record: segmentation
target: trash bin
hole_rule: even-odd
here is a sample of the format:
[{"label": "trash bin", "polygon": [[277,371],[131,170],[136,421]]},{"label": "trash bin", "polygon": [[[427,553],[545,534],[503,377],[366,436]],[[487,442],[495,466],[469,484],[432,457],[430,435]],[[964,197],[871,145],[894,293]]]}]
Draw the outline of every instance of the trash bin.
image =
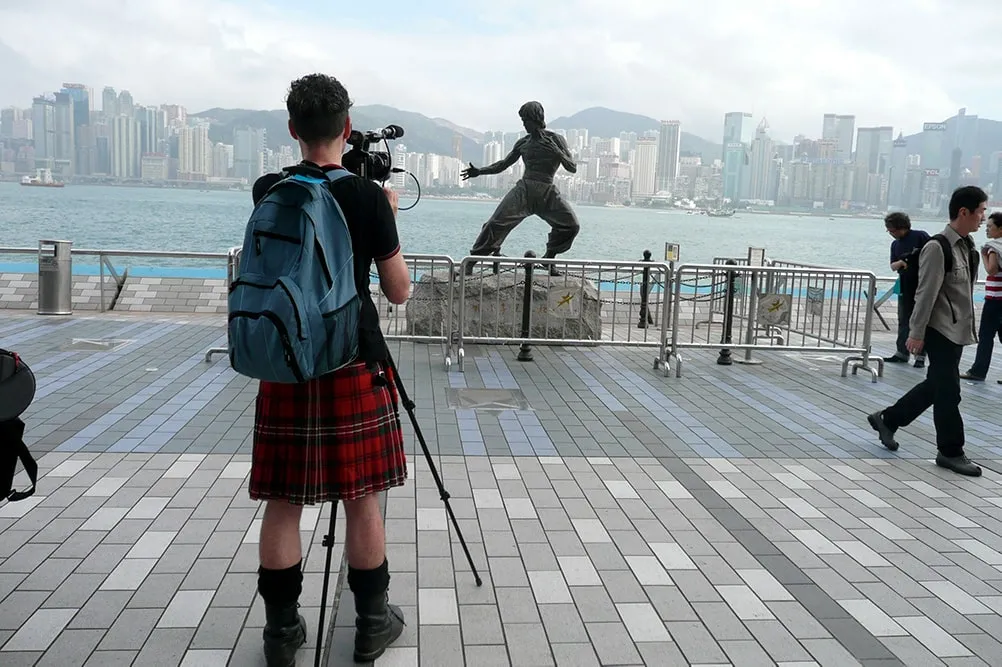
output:
[{"label": "trash bin", "polygon": [[40,240],[38,252],[38,315],[72,315],[72,274],[71,241],[53,240]]}]

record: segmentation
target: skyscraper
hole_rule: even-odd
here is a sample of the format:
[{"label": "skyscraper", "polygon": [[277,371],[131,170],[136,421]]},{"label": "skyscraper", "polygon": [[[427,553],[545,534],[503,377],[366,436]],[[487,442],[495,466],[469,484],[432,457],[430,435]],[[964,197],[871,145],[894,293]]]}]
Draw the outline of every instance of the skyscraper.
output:
[{"label": "skyscraper", "polygon": [[734,202],[747,197],[748,186],[750,182],[748,165],[750,144],[753,139],[754,128],[752,124],[752,114],[745,112],[728,112],[724,118],[723,153],[723,197]]},{"label": "skyscraper", "polygon": [[40,96],[33,99],[32,112],[34,152],[36,162],[39,167],[52,168],[51,160],[55,157],[55,116],[54,101],[44,96]]},{"label": "skyscraper", "polygon": [[855,158],[855,164],[866,165],[868,174],[886,174],[890,164],[891,153],[893,146],[893,128],[888,126],[859,128],[857,132],[857,140]]},{"label": "skyscraper", "polygon": [[755,137],[751,144],[750,155],[750,179],[748,197],[753,200],[775,200],[775,193],[771,189],[776,184],[773,176],[774,158],[773,140],[768,135],[768,122],[764,117],[756,129]]},{"label": "skyscraper", "polygon": [[855,121],[855,115],[825,114],[823,118],[822,139],[837,141],[837,147],[836,158],[841,161],[849,161],[852,157]]},{"label": "skyscraper", "polygon": [[642,197],[654,195],[657,190],[656,172],[659,165],[658,154],[659,149],[658,140],[649,138],[636,139],[634,154],[632,186],[633,195]]},{"label": "skyscraper", "polygon": [[900,132],[898,138],[893,141],[888,174],[888,205],[894,207],[903,207],[905,203],[905,185],[908,167],[908,142]]},{"label": "skyscraper", "polygon": [[112,176],[121,179],[134,179],[140,177],[140,148],[139,123],[131,116],[120,115],[115,117],[111,125],[112,133],[110,144]]},{"label": "skyscraper", "polygon": [[656,186],[657,190],[670,192],[674,181],[678,174],[680,147],[680,121],[674,120],[662,120],[660,126],[660,132],[657,151]]}]

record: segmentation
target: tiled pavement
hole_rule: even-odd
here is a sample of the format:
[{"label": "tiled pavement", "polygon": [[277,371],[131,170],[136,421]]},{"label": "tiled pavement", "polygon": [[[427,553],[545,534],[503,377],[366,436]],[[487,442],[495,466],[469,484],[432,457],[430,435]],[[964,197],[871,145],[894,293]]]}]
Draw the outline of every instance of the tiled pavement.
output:
[{"label": "tiled pavement", "polygon": [[[484,584],[477,588],[406,417],[412,480],[385,497],[392,598],[403,606],[409,623],[402,638],[376,665],[856,665],[1002,665],[1002,473],[1002,448],[996,442],[1002,386],[964,384],[970,454],[992,468],[980,479],[959,478],[933,467],[931,414],[909,429],[895,455],[878,448],[864,413],[892,400],[921,372],[889,366],[883,382],[838,377],[838,356],[761,354],[765,365],[717,367],[712,354],[692,354],[681,380],[652,373],[650,351],[537,348],[533,364],[518,364],[513,348],[469,348],[465,374],[445,371],[435,346],[395,344],[393,350]],[[66,319],[0,314],[0,346],[16,349],[32,364],[41,384],[26,422],[43,474],[36,497],[0,507],[0,665],[260,665],[261,604],[255,593],[259,505],[246,497],[254,385],[231,371],[222,356],[206,364],[202,353],[225,338],[219,317],[98,316]],[[307,572],[303,608],[314,647],[329,506],[307,510],[302,527]],[[329,665],[350,664],[351,600],[345,589],[335,619]],[[521,390],[516,395],[470,389]],[[312,649],[298,662],[312,665]]]}]

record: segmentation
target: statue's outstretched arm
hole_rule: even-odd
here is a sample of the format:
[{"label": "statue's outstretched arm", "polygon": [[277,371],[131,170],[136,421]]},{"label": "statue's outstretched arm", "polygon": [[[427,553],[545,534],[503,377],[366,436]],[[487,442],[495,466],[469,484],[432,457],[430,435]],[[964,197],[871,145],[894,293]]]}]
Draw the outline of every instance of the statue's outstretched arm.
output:
[{"label": "statue's outstretched arm", "polygon": [[501,160],[479,169],[479,174],[483,175],[500,174],[515,164],[521,155],[521,148],[525,138],[522,138],[517,141],[507,156]]}]

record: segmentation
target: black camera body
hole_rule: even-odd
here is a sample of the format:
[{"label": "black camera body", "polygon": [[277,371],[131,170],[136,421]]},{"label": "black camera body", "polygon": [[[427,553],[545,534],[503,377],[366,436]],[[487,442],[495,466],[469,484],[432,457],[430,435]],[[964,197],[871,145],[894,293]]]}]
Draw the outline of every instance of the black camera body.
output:
[{"label": "black camera body", "polygon": [[[342,156],[342,165],[349,171],[361,177],[376,181],[385,182],[392,173],[396,173],[403,170],[394,168],[388,145],[388,140],[398,139],[404,135],[404,129],[397,125],[390,125],[380,130],[364,132],[352,129],[347,142],[353,147]],[[383,142],[386,147],[387,151],[369,151],[370,145]]]}]

